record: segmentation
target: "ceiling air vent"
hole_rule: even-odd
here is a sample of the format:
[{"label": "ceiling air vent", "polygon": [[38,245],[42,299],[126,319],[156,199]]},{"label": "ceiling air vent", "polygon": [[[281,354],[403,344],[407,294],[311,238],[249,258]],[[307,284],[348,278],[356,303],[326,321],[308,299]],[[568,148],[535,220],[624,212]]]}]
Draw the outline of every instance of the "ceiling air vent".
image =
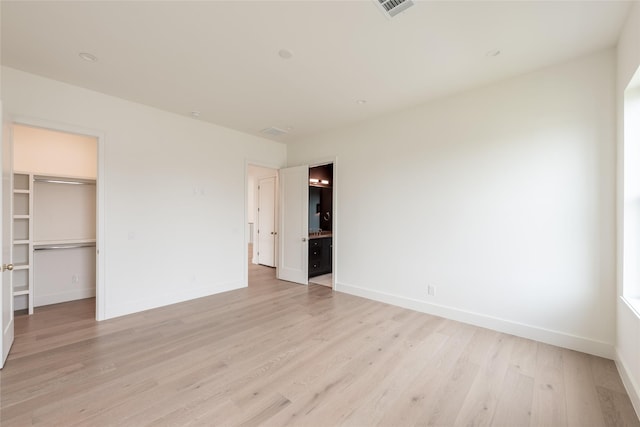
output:
[{"label": "ceiling air vent", "polygon": [[288,131],[275,127],[271,127],[261,130],[261,133],[271,136],[280,136],[288,133]]},{"label": "ceiling air vent", "polygon": [[374,0],[380,7],[384,11],[385,15],[389,17],[393,17],[402,12],[408,8],[414,5],[413,0]]}]

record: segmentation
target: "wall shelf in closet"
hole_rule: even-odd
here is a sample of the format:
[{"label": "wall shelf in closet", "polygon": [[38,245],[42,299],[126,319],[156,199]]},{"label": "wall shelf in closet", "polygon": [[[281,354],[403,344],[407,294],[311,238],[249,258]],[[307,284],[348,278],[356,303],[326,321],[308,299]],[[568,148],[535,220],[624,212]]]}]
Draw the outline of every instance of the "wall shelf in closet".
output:
[{"label": "wall shelf in closet", "polygon": [[34,303],[35,307],[95,296],[96,258],[96,180],[87,178],[57,175],[34,175],[32,191],[33,205],[32,221],[33,225],[32,242],[32,269],[35,294]]},{"label": "wall shelf in closet", "polygon": [[34,251],[43,250],[66,249],[75,249],[92,247],[96,246],[96,239],[76,239],[74,240],[48,241],[46,242],[34,242],[33,247]]},{"label": "wall shelf in closet", "polygon": [[96,239],[70,239],[56,240],[52,240],[34,241],[33,244],[35,246],[58,245],[71,244],[96,243]]},{"label": "wall shelf in closet", "polygon": [[13,296],[27,299],[27,306],[29,314],[33,314],[34,305],[33,294],[33,281],[32,274],[33,248],[32,244],[33,228],[32,218],[33,208],[33,174],[26,172],[16,172],[13,175],[12,226],[12,262],[14,266],[10,276]]},{"label": "wall shelf in closet", "polygon": [[[54,295],[57,290],[50,291],[51,295],[47,295],[46,284],[56,279],[56,284],[64,283],[78,277],[84,283],[96,274],[87,266],[95,263],[88,254],[93,252],[96,245],[95,232],[95,179],[68,176],[41,175],[30,172],[15,171],[13,177],[12,238],[12,256],[14,268],[10,276],[14,298],[27,298],[18,305],[27,308],[30,315],[36,305],[59,302],[67,297]],[[79,284],[73,283],[73,290],[61,289],[60,294],[75,292]],[[38,281],[38,296],[33,295],[36,281]],[[79,295],[85,295],[86,291],[81,289]]]}]

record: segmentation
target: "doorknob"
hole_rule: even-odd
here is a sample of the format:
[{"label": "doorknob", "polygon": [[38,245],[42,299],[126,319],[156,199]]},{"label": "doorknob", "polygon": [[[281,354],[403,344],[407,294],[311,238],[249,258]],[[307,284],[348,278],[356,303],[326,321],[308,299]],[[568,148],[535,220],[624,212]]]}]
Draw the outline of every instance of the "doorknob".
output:
[{"label": "doorknob", "polygon": [[1,268],[1,270],[2,272],[7,271],[12,271],[14,267],[14,265],[10,263],[11,264],[3,264]]},{"label": "doorknob", "polygon": [[307,240],[307,239],[303,237],[302,240],[302,242],[306,242]]}]

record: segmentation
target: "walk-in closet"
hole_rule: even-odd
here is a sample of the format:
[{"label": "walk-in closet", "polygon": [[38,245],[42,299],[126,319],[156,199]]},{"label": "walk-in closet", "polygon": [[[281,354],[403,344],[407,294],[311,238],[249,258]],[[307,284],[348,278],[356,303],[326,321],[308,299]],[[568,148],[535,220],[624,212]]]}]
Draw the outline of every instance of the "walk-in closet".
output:
[{"label": "walk-in closet", "polygon": [[14,269],[12,273],[12,282],[15,310],[27,310],[31,315],[36,307],[80,299],[94,297],[96,292],[96,200],[97,138],[16,124],[13,128],[13,223],[12,232]]}]

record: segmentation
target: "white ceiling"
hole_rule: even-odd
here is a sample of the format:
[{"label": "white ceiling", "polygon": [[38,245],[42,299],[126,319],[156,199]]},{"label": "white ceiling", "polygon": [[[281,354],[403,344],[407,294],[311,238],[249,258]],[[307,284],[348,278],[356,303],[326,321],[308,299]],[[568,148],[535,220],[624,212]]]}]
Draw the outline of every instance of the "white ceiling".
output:
[{"label": "white ceiling", "polygon": [[[310,134],[375,117],[451,93],[486,84],[615,45],[631,3],[608,1],[421,1],[393,19],[387,19],[372,0],[334,1],[97,1],[1,1],[2,64],[25,71],[185,115],[196,109],[201,112],[200,119],[257,135],[266,127],[293,128],[289,134],[271,139],[286,142]],[[77,55],[86,51],[98,57],[98,62],[86,62]],[[294,57],[283,60],[277,53],[282,49],[292,50]],[[502,54],[492,58],[484,53],[497,48]],[[359,98],[368,101],[360,106]]]}]

